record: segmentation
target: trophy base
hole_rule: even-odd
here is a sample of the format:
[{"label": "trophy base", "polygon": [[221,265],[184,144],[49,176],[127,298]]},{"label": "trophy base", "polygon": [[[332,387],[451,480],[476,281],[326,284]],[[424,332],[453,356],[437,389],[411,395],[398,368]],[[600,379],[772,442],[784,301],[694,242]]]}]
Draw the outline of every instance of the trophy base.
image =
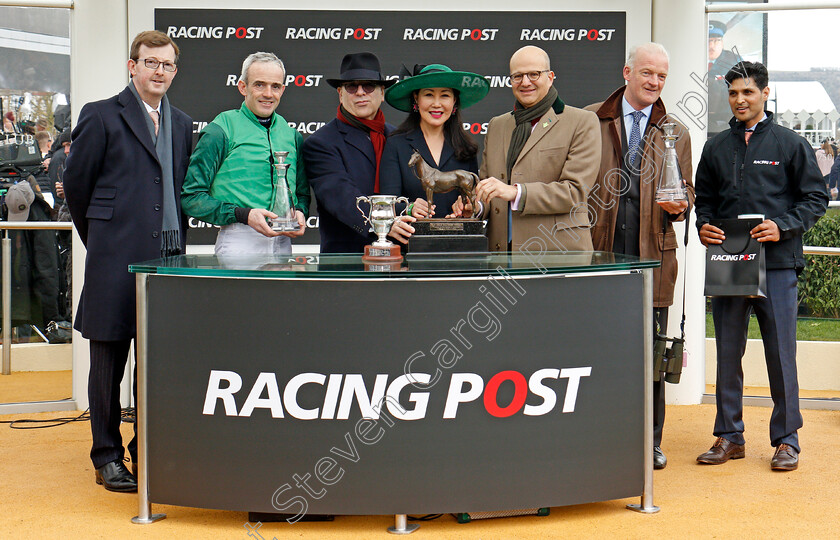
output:
[{"label": "trophy base", "polygon": [[269,220],[269,226],[272,231],[279,232],[295,232],[300,230],[299,223],[295,220],[294,222],[285,220],[281,221],[273,221]]},{"label": "trophy base", "polygon": [[655,202],[677,202],[687,200],[686,190],[677,188],[678,189],[659,189],[655,194]]},{"label": "trophy base", "polygon": [[416,232],[409,239],[407,251],[412,254],[425,253],[483,253],[488,252],[488,240],[486,236],[486,221],[481,221],[470,219],[421,219],[412,224]]},{"label": "trophy base", "polygon": [[364,254],[361,259],[366,262],[378,263],[397,262],[401,261],[403,258],[401,252],[400,247],[396,245],[392,245],[388,247],[382,247],[371,245],[367,245],[364,249]]},{"label": "trophy base", "polygon": [[366,272],[397,272],[402,270],[402,261],[394,261],[390,262],[386,261],[380,261],[374,262],[367,260],[364,263],[364,268]]}]

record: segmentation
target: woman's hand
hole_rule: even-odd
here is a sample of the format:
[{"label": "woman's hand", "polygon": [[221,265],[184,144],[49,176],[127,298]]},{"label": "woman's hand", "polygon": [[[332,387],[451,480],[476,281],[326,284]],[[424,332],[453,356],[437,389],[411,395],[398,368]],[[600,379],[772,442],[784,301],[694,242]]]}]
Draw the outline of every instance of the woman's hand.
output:
[{"label": "woman's hand", "polygon": [[398,216],[392,225],[388,235],[402,244],[407,244],[410,237],[416,230],[409,224],[417,220],[415,217],[409,216]]},{"label": "woman's hand", "polygon": [[430,212],[428,203],[425,199],[419,198],[412,203],[412,207],[411,216],[418,219],[423,218],[429,218],[435,210],[433,205]]}]

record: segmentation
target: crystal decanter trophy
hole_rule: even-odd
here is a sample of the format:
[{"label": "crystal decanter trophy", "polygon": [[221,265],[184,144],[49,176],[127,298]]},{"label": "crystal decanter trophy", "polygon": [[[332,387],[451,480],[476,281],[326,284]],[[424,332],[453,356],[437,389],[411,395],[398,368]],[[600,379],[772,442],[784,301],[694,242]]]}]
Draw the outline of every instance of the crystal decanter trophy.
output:
[{"label": "crystal decanter trophy", "polygon": [[675,148],[675,144],[678,136],[673,133],[677,124],[671,123],[667,123],[663,125],[665,146],[664,166],[655,195],[655,202],[669,202],[686,200],[687,196],[684,179],[682,177]]},{"label": "crystal decanter trophy", "polygon": [[299,231],[299,225],[292,202],[293,198],[287,180],[287,171],[290,165],[284,162],[290,152],[284,151],[276,151],[273,153],[275,160],[274,166],[275,170],[274,195],[271,211],[277,215],[277,218],[272,218],[268,220],[270,226],[273,231],[284,232]]}]

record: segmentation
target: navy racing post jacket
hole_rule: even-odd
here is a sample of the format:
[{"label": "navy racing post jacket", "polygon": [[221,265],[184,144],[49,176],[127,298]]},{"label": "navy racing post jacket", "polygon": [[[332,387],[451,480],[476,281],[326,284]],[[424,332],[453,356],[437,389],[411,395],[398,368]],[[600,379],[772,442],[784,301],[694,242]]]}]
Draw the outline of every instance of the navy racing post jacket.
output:
[{"label": "navy racing post jacket", "polygon": [[780,230],[780,241],[765,243],[767,270],[792,268],[799,272],[805,267],[802,236],[825,213],[828,202],[827,190],[813,151],[806,139],[789,129],[773,123],[773,114],[765,111],[767,117],[757,125],[748,146],[745,142],[745,124],[732,117],[729,129],[720,133],[705,143],[695,178],[697,230],[712,219],[735,218],[743,214],[762,214],[776,223]]}]

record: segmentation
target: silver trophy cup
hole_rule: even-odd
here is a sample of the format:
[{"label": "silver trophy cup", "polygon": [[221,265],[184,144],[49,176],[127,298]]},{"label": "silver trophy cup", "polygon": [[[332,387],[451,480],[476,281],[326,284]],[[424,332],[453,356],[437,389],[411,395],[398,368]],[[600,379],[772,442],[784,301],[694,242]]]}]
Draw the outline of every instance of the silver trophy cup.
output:
[{"label": "silver trophy cup", "polygon": [[[372,247],[389,249],[395,245],[386,238],[386,237],[396,218],[395,204],[401,202],[408,204],[409,200],[405,197],[399,197],[391,195],[374,195],[370,196],[361,196],[356,198],[356,206],[366,222],[370,223],[378,239],[372,243]],[[364,211],[359,206],[361,202],[367,202],[370,206],[369,215],[366,215]]]}]

